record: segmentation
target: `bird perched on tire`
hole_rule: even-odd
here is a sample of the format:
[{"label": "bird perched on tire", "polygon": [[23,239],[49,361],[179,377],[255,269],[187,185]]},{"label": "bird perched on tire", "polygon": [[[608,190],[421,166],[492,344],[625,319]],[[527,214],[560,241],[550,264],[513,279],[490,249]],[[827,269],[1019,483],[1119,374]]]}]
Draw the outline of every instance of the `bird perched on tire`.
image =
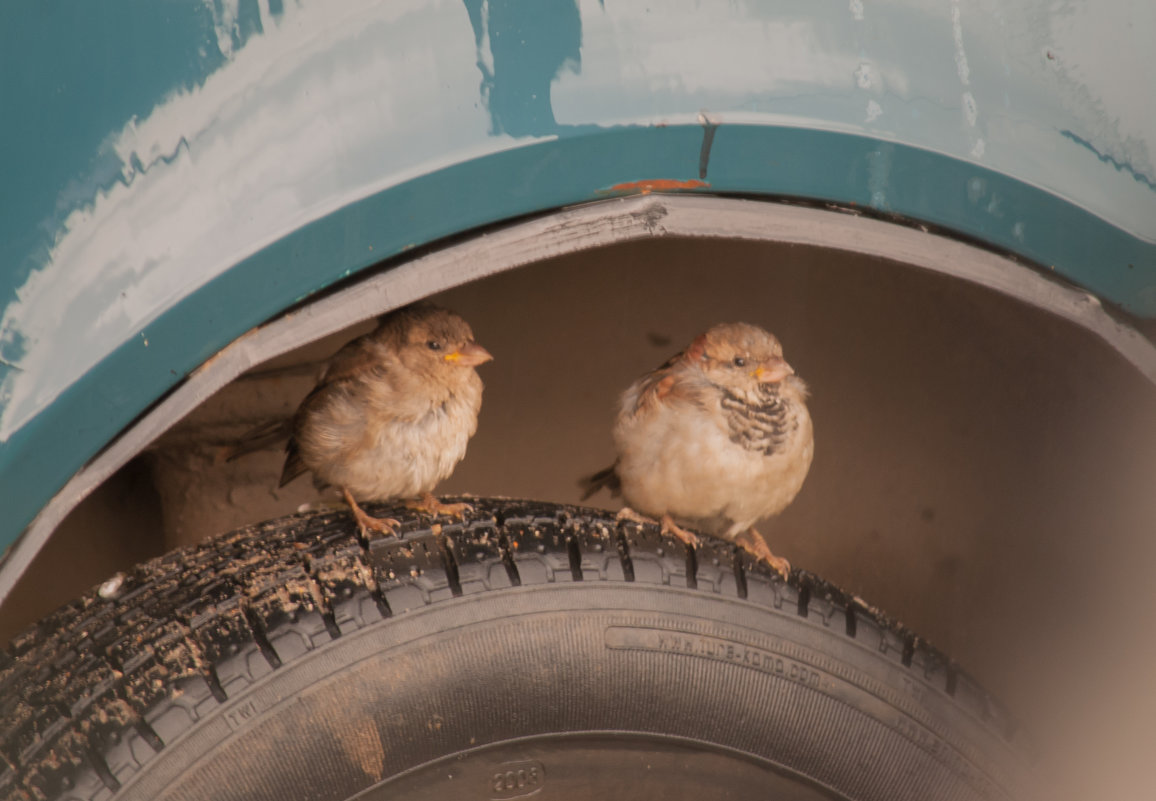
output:
[{"label": "bird perched on tire", "polygon": [[333,486],[341,492],[362,531],[396,532],[397,520],[372,517],[357,502],[403,499],[408,507],[430,514],[460,515],[470,508],[465,504],[443,504],[431,495],[433,487],[449,476],[465,454],[469,438],[475,433],[484,388],[475,368],[493,357],[475,341],[470,326],[456,313],[425,303],[384,314],[375,330],[346,344],[333,356],[313,391],[305,398],[291,420],[279,423],[280,430],[256,430],[246,438],[252,442],[268,442],[272,436],[290,434],[280,487],[310,470],[318,487]]},{"label": "bird perched on tire", "polygon": [[778,338],[758,327],[740,322],[714,325],[668,362],[634,382],[623,394],[613,433],[617,454],[616,464],[584,480],[585,499],[602,487],[621,491],[627,505],[618,517],[645,521],[644,515],[658,520],[663,530],[693,547],[698,538],[679,524],[684,523],[734,542],[768,563],[786,579],[791,568],[788,561],[773,554],[763,537],[752,527],[758,520],[778,514],[794,499],[804,482],[813,457],[813,429],[806,403],[808,388],[785,360]]}]

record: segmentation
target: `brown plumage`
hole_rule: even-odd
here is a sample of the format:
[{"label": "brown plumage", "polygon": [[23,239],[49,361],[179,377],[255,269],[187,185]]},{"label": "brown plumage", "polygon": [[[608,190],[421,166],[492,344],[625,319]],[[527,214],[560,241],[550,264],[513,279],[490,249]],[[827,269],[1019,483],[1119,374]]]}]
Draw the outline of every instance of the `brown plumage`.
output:
[{"label": "brown plumage", "polygon": [[693,545],[698,539],[675,522],[681,522],[735,542],[788,576],[789,562],[772,554],[764,539],[753,527],[758,520],[779,514],[795,497],[804,483],[813,455],[813,430],[806,404],[807,387],[782,357],[782,347],[773,335],[753,325],[732,323],[717,325],[695,339],[687,349],[632,384],[623,395],[613,434],[618,456],[616,463],[586,480],[586,497],[601,488],[620,489],[628,506],[619,515],[636,520],[639,513],[661,520],[662,528]]},{"label": "brown plumage", "polygon": [[[370,517],[356,502],[406,499],[407,505],[429,513],[462,514],[465,504],[441,504],[430,494],[435,486],[450,475],[465,454],[467,443],[476,430],[484,385],[474,368],[493,357],[475,342],[470,326],[456,313],[425,304],[400,309],[382,317],[376,330],[349,342],[334,355],[316,387],[303,401],[288,426],[290,435],[280,486],[311,470],[316,485],[339,488],[362,528],[392,533],[398,521]],[[258,429],[251,436],[272,436]]]}]

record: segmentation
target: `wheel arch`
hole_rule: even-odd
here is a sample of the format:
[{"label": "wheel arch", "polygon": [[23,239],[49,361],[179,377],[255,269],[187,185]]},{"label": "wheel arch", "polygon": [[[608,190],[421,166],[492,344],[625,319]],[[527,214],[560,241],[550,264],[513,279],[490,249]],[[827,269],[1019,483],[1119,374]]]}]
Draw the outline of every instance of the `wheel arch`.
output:
[{"label": "wheel arch", "polygon": [[738,198],[650,193],[583,204],[491,229],[407,259],[398,260],[247,331],[206,360],[83,467],[52,497],[0,566],[0,600],[8,592],[60,522],[88,494],[212,394],[251,367],[374,316],[455,286],[558,256],[627,242],[672,237],[787,243],[869,255],[977,284],[1068,320],[1107,343],[1152,382],[1156,384],[1156,345],[1106,310],[1095,295],[1052,278],[1011,257],[913,225],[882,220],[843,209]]}]

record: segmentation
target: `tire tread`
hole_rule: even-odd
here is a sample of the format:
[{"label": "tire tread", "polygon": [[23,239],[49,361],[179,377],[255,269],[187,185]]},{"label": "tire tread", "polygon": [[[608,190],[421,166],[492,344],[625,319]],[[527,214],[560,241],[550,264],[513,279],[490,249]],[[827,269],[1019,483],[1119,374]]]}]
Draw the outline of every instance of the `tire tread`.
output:
[{"label": "tire tread", "polygon": [[399,507],[369,505],[369,512],[402,519],[401,537],[362,536],[345,512],[304,513],[251,526],[144,563],[119,576],[120,588],[103,598],[99,587],[65,605],[13,639],[0,658],[0,799],[91,799],[115,790],[192,725],[274,671],[333,640],[414,610],[465,596],[517,587],[581,581],[655,584],[742,600],[838,633],[908,669],[913,677],[1005,735],[1015,728],[1006,713],[967,674],[927,642],[873,608],[804,570],[795,570],[788,582],[729,543],[704,538],[696,551],[659,532],[656,526],[617,521],[606,511],[532,501],[469,498],[474,508],[463,520],[425,521]]}]

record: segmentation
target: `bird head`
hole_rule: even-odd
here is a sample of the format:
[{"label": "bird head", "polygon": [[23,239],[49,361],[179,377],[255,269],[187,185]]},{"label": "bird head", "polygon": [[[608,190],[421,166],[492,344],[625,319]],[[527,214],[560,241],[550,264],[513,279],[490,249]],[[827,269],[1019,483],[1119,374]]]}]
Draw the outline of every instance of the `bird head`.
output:
[{"label": "bird head", "polygon": [[422,304],[401,309],[383,318],[381,326],[395,343],[401,361],[415,371],[451,383],[467,371],[493,359],[491,354],[475,342],[472,330],[466,321],[455,313],[432,305]]},{"label": "bird head", "polygon": [[753,399],[767,392],[777,392],[786,381],[794,376],[794,370],[783,358],[782,346],[776,337],[763,329],[746,323],[727,323],[714,326],[694,340],[683,355],[687,363],[701,371],[710,382],[743,398]]}]

